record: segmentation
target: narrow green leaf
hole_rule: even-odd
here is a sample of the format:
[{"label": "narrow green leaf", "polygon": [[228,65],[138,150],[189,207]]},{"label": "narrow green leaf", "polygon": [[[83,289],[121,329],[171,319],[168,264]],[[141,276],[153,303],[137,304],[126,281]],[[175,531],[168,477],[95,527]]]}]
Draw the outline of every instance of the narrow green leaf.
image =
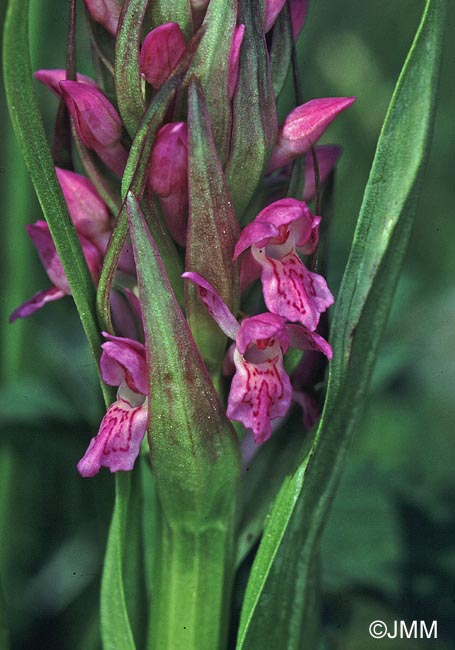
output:
[{"label": "narrow green leaf", "polygon": [[128,0],[123,6],[116,40],[115,53],[115,85],[119,111],[130,137],[133,138],[145,109],[145,105],[141,88],[141,78],[139,64],[139,54],[142,23],[149,0]]},{"label": "narrow green leaf", "polygon": [[154,0],[150,4],[150,20],[152,28],[168,22],[174,22],[178,23],[184,34],[186,39],[189,39],[193,33],[192,18],[190,0]]},{"label": "narrow green leaf", "polygon": [[[11,0],[9,4],[5,24],[3,53],[5,86],[12,122],[42,209],[47,221],[74,298],[75,303],[93,355],[97,363],[101,352],[100,339],[95,313],[95,289],[76,232],[69,216],[64,198],[56,176],[54,166],[45,134],[32,81],[28,31],[29,21],[29,0]],[[109,391],[101,384],[106,399],[109,399]]]},{"label": "narrow green leaf", "polygon": [[[213,285],[226,304],[235,314],[238,310],[239,296],[239,268],[232,260],[234,248],[240,234],[240,229],[229,196],[220,162],[215,149],[209,117],[200,85],[194,79],[190,82],[188,102],[189,111],[188,116],[189,201],[190,205],[186,257],[186,269],[198,272]],[[205,308],[194,285],[187,283],[185,289],[188,321],[199,350],[212,377],[221,375],[222,360],[226,346],[226,338]]]},{"label": "narrow green leaf", "polygon": [[126,602],[123,571],[125,556],[128,551],[126,547],[126,527],[130,494],[130,474],[126,472],[118,472],[115,477],[115,504],[109,532],[106,552],[104,562],[101,590],[101,632],[103,644],[103,650],[136,650]]},{"label": "narrow green leaf", "polygon": [[211,0],[208,6],[203,25],[204,34],[188,75],[194,75],[199,79],[204,90],[208,113],[210,117],[214,142],[221,162],[224,168],[227,157],[230,135],[232,117],[231,112],[231,104],[228,93],[229,58],[237,15],[237,0]]},{"label": "narrow green leaf", "polygon": [[[163,121],[168,108],[185,76],[201,37],[200,33],[194,37],[188,46],[174,73],[163,85],[150,104],[141,121],[131,147],[125,171],[122,180],[122,200],[124,201],[129,189],[137,196],[142,198],[147,177],[147,167],[156,132]],[[97,310],[99,320],[103,328],[112,331],[110,312],[110,294],[119,259],[128,234],[128,223],[123,204],[107,248],[97,293]],[[157,223],[157,227],[153,234],[160,248],[160,252],[169,269],[174,265],[176,257],[175,248],[169,236],[163,238],[163,226]]]},{"label": "narrow green leaf", "polygon": [[324,412],[310,451],[294,475],[285,482],[272,508],[250,578],[242,612],[237,649],[254,650],[268,644],[293,650],[314,648],[313,641],[303,625],[306,604],[311,598],[310,578],[321,532],[346,459],[347,453],[365,398],[380,339],[390,307],[410,232],[431,132],[439,69],[445,6],[443,0],[428,0],[422,21],[396,87],[383,127],[366,189],[352,248],[337,302],[332,326],[334,351]]},{"label": "narrow green leaf", "polygon": [[260,182],[277,135],[276,99],[273,90],[268,54],[262,27],[263,2],[245,2],[240,3],[239,22],[245,24],[245,31],[240,56],[239,77],[233,105],[233,120],[231,149],[226,173],[228,186],[237,216],[240,221]]},{"label": "narrow green leaf", "polygon": [[148,232],[136,198],[129,192],[126,204],[138,274],[139,289],[143,314],[148,365],[150,369],[149,386],[149,440],[152,462],[163,518],[159,526],[161,538],[157,547],[150,647],[166,650],[220,650],[225,631],[233,570],[233,536],[239,463],[238,442],[198,352],[187,323],[177,303],[156,246]]}]

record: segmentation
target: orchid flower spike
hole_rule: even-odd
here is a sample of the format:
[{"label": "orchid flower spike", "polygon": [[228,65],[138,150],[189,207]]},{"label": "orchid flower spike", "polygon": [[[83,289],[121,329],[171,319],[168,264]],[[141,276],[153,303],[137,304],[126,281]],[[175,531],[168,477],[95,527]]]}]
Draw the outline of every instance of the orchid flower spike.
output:
[{"label": "orchid flower spike", "polygon": [[279,131],[277,143],[273,151],[268,168],[269,173],[287,164],[299,155],[306,153],[320,138],[337,115],[351,106],[356,98],[352,97],[340,98],[324,98],[312,100],[294,109],[286,118]]},{"label": "orchid flower spike", "polygon": [[147,397],[147,369],[144,345],[131,339],[113,336],[103,332],[107,342],[102,345],[103,350],[100,362],[101,375],[105,383],[112,386],[118,386],[117,399],[109,408],[101,422],[98,434],[91,440],[87,450],[77,467],[80,474],[84,477],[91,477],[98,473],[101,467],[108,467],[111,472],[131,470],[140,451],[140,447],[147,428],[148,410]]},{"label": "orchid flower spike", "polygon": [[253,257],[261,266],[261,278],[266,307],[272,312],[279,315],[292,322],[298,322],[313,332],[317,327],[320,315],[333,303],[333,297],[323,277],[307,270],[297,253],[312,254],[317,246],[320,217],[312,215],[306,203],[290,198],[274,202],[261,211],[252,223],[245,227],[242,232],[234,251],[234,259],[250,248]]},{"label": "orchid flower spike", "polygon": [[122,130],[122,121],[114,107],[99,90],[83,83],[71,81],[61,81],[60,86],[62,96],[72,116],[77,133],[83,144],[90,149],[94,150],[103,162],[118,176],[122,176],[127,158],[127,151],[121,142]]},{"label": "orchid flower spike", "polygon": [[199,294],[208,311],[226,335],[235,341],[233,356],[236,371],[233,378],[228,399],[227,417],[240,422],[247,428],[252,430],[257,444],[266,441],[272,433],[271,420],[285,415],[291,403],[292,389],[289,378],[283,367],[283,355],[291,345],[300,349],[318,350],[330,358],[332,353],[330,345],[319,335],[298,325],[287,325],[285,318],[269,312],[246,318],[239,324],[213,287],[196,272],[185,272],[182,277],[189,279],[197,286]]}]

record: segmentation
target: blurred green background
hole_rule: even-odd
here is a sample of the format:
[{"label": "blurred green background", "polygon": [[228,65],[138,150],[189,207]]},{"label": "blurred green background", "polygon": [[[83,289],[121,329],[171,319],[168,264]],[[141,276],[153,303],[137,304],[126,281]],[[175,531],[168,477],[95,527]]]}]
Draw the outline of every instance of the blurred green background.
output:
[{"label": "blurred green background", "polygon": [[[323,541],[324,620],[328,647],[350,650],[378,647],[390,649],[451,648],[455,633],[455,480],[454,355],[455,252],[453,158],[455,151],[454,32],[455,4],[450,1],[443,65],[433,143],[413,234],[373,381],[369,400]],[[0,200],[2,204],[1,272],[0,505],[0,578],[14,650],[98,649],[97,604],[102,555],[112,504],[112,480],[106,471],[90,481],[79,478],[75,467],[103,413],[95,372],[70,298],[51,304],[31,318],[8,326],[8,316],[16,306],[49,283],[23,227],[42,217],[10,128],[3,94],[0,105],[1,125]],[[356,94],[358,102],[332,125],[323,141],[340,143],[344,150],[337,173],[331,242],[330,283],[335,292],[340,282],[381,124],[396,80],[423,10],[424,0],[311,1],[307,23],[299,44],[304,98]],[[34,68],[64,67],[67,3],[43,0],[32,3],[32,51]],[[371,640],[367,624],[374,620],[438,620],[438,640]],[[49,135],[56,108],[56,99],[37,87]],[[79,39],[79,71],[91,74],[86,36]]]}]

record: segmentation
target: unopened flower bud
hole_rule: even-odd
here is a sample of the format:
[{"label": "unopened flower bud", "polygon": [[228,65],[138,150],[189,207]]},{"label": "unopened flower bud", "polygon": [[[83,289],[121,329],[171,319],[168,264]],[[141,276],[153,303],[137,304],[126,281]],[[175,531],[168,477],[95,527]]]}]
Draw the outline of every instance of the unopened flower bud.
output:
[{"label": "unopened flower bud", "polygon": [[122,120],[113,106],[99,90],[83,83],[63,80],[60,84],[63,98],[73,119],[77,133],[83,144],[87,147],[94,150],[105,164],[118,176],[122,175],[127,159],[127,152],[120,141],[122,133]]},{"label": "unopened flower bud", "polygon": [[294,109],[286,118],[278,134],[278,140],[269,163],[268,173],[285,165],[299,155],[306,153],[312,145],[316,143],[330,124],[338,114],[350,107],[355,100],[355,97],[340,98],[324,98],[312,100]]},{"label": "unopened flower bud", "polygon": [[118,0],[84,0],[87,9],[94,21],[100,24],[114,36],[116,35],[120,14],[120,6]]},{"label": "unopened flower bud", "polygon": [[265,9],[264,32],[267,33],[271,29],[275,22],[286,1],[287,0],[266,0],[265,5]]},{"label": "unopened flower bud", "polygon": [[245,25],[241,24],[235,28],[230,51],[229,58],[228,87],[229,98],[232,99],[234,94],[238,79],[240,51],[245,31]]},{"label": "unopened flower bud", "polygon": [[172,70],[179,61],[185,50],[186,45],[183,33],[179,25],[173,21],[159,26],[151,31],[144,40],[140,54],[140,69],[146,80],[154,89],[158,89],[169,76]]},{"label": "unopened flower bud", "polygon": [[[42,69],[34,72],[34,77],[46,86],[59,97],[61,97],[60,81],[66,81],[66,70],[62,69]],[[98,88],[98,84],[94,80],[87,76],[79,73],[76,76],[78,82],[84,83],[94,88]]]},{"label": "unopened flower bud", "polygon": [[165,124],[158,132],[150,159],[148,180],[151,191],[158,197],[166,224],[171,235],[180,245],[184,246],[186,242],[188,195],[188,142],[187,125],[183,122]]}]

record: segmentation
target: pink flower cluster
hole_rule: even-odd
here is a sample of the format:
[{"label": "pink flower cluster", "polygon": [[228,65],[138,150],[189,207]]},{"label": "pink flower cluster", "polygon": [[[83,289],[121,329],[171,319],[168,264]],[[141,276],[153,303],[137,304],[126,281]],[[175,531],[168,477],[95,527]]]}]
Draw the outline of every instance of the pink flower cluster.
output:
[{"label": "pink flower cluster", "polygon": [[[211,285],[197,273],[188,270],[182,276],[195,284],[207,309],[222,330],[233,342],[226,356],[233,372],[226,415],[251,430],[257,443],[266,441],[272,433],[272,421],[287,414],[293,397],[303,406],[307,427],[317,418],[317,406],[311,396],[295,391],[283,364],[283,357],[290,347],[318,352],[331,359],[331,347],[317,331],[321,314],[334,302],[324,277],[307,269],[300,256],[313,254],[317,247],[320,216],[312,214],[307,204],[315,198],[316,190],[313,156],[310,151],[335,117],[353,103],[354,97],[314,99],[294,109],[284,120],[268,165],[267,174],[283,174],[297,156],[305,156],[305,183],[300,200],[285,197],[268,205],[243,230],[235,248],[233,262],[240,257],[243,287],[260,277],[267,312],[237,320]],[[147,427],[148,364],[143,343],[136,340],[141,309],[134,293],[125,287],[122,300],[112,291],[111,307],[116,336],[106,333],[101,356],[101,376],[107,384],[118,387],[117,400],[110,406],[78,467],[81,476],[93,476],[103,465],[113,471],[132,469]],[[101,163],[117,177],[122,177],[128,156],[121,117],[93,79],[78,74],[75,82],[67,79],[64,70],[39,70],[35,76],[66,103],[79,141],[95,154]],[[158,202],[169,233],[180,247],[186,247],[188,212],[188,136],[186,122],[169,120],[158,131],[148,164],[147,194]],[[86,260],[95,284],[99,281],[104,256],[113,228],[113,217],[91,181],[72,171],[56,168],[57,176]],[[141,75],[152,90],[159,90],[186,51],[185,37],[178,24],[171,22],[156,27],[144,38],[139,57]],[[38,293],[14,311],[10,320],[29,316],[49,302],[70,294],[70,288],[46,223],[39,221],[27,228],[53,286]],[[120,13],[117,0],[84,0],[92,18],[112,34],[116,34]],[[233,32],[228,64],[228,97],[232,99],[236,90],[240,55],[246,26],[239,24]],[[339,146],[316,147],[320,179],[323,183],[332,170],[340,154]],[[298,36],[304,22],[307,2],[291,0],[290,7],[294,39]],[[135,283],[135,265],[128,243],[121,256],[119,271],[130,275],[129,286]],[[283,0],[266,2],[264,33],[271,29],[284,4]],[[191,1],[193,16],[201,16],[208,2]]]}]

